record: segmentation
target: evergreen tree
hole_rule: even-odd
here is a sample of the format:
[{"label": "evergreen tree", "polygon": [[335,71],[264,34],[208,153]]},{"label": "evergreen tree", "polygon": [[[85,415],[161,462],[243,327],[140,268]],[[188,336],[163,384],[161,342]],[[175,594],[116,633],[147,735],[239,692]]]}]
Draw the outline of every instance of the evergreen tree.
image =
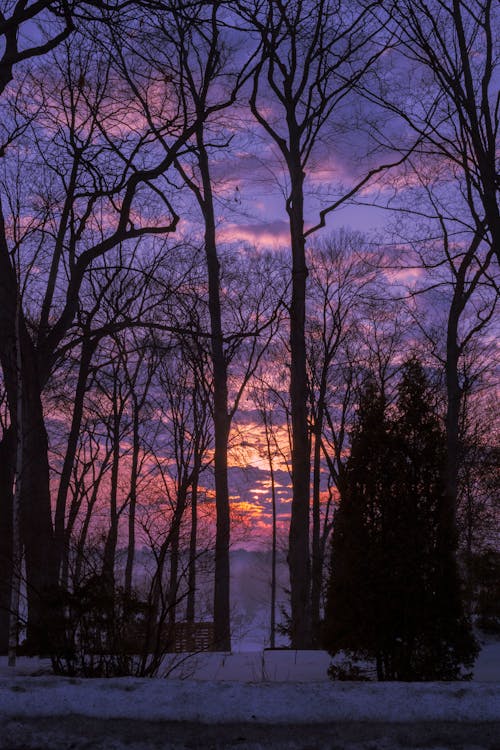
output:
[{"label": "evergreen tree", "polygon": [[395,406],[389,409],[373,380],[366,386],[361,397],[347,470],[346,488],[337,512],[332,543],[331,569],[325,618],[324,645],[333,655],[343,649],[357,657],[375,659],[378,678],[410,680],[457,679],[471,666],[476,653],[476,645],[462,607],[459,578],[455,559],[453,529],[446,528],[446,517],[442,510],[444,491],[443,471],[446,447],[445,436],[433,405],[434,399],[421,364],[414,357],[404,364]]}]

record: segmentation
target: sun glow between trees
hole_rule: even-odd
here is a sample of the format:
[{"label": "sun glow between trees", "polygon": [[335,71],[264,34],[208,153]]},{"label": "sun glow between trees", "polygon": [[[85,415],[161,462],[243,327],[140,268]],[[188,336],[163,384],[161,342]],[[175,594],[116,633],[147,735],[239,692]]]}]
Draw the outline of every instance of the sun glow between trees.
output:
[{"label": "sun glow between trees", "polygon": [[[157,3],[153,0],[99,3],[0,2],[0,649],[19,632],[28,652],[78,651],[80,634],[103,627],[101,651],[136,637],[144,648],[138,672],[152,674],[184,623],[213,622],[214,648],[231,648],[230,551],[236,547],[269,551],[270,643],[277,631],[277,558],[288,560],[289,598],[280,622],[297,649],[321,646],[331,544],[339,509],[349,496],[349,463],[361,395],[370,379],[393,409],[406,359],[412,353],[424,368],[445,440],[439,518],[452,558],[458,555],[464,574],[468,617],[476,608],[478,558],[495,553],[485,530],[499,521],[493,492],[498,441],[498,411],[492,400],[496,363],[499,227],[497,160],[498,148],[498,7],[487,0],[416,0],[338,0]],[[14,596],[21,571],[21,604]]]}]

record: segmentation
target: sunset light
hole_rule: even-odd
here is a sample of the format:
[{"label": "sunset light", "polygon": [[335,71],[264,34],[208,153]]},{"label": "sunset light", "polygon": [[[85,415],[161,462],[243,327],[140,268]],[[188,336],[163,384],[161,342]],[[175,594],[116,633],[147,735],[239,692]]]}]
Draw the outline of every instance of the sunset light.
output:
[{"label": "sunset light", "polygon": [[[284,674],[288,648],[311,676],[321,669],[334,680],[441,684],[471,678],[485,641],[500,634],[498,328],[500,5],[483,0],[0,0],[0,652],[14,671],[27,659],[47,659],[59,678],[213,675],[226,669],[223,654],[258,650],[261,662],[239,662],[243,675],[257,669],[271,681]],[[190,657],[206,651],[211,659],[188,670]]]}]

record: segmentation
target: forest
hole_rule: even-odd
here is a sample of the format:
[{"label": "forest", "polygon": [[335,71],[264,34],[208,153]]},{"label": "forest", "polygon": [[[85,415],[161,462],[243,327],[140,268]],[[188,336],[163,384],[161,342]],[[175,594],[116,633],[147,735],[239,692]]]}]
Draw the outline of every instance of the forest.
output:
[{"label": "forest", "polygon": [[[499,6],[483,0],[0,0],[0,653],[49,655],[59,673],[155,676],[165,652],[203,648],[231,651],[230,551],[237,543],[269,550],[270,646],[280,629],[294,649],[322,648],[374,661],[378,679],[453,679],[465,675],[477,652],[472,625],[500,631],[498,380],[499,138]],[[289,578],[285,612],[278,611],[276,566],[279,555],[286,556]],[[256,481],[243,491],[245,471]]]}]

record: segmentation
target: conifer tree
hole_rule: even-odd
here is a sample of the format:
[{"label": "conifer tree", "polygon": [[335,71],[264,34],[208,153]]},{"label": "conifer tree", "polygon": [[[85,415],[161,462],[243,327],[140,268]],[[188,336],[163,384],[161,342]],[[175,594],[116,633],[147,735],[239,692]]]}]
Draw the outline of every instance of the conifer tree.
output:
[{"label": "conifer tree", "polygon": [[332,655],[344,650],[357,657],[375,659],[378,679],[427,680],[461,678],[476,656],[476,645],[463,609],[452,531],[445,526],[446,514],[442,512],[444,492],[445,435],[434,406],[434,398],[422,365],[412,357],[404,364],[395,405],[390,410],[373,380],[366,386],[361,398],[347,471],[347,486],[337,512],[332,543],[332,558],[324,632],[325,645]]}]

